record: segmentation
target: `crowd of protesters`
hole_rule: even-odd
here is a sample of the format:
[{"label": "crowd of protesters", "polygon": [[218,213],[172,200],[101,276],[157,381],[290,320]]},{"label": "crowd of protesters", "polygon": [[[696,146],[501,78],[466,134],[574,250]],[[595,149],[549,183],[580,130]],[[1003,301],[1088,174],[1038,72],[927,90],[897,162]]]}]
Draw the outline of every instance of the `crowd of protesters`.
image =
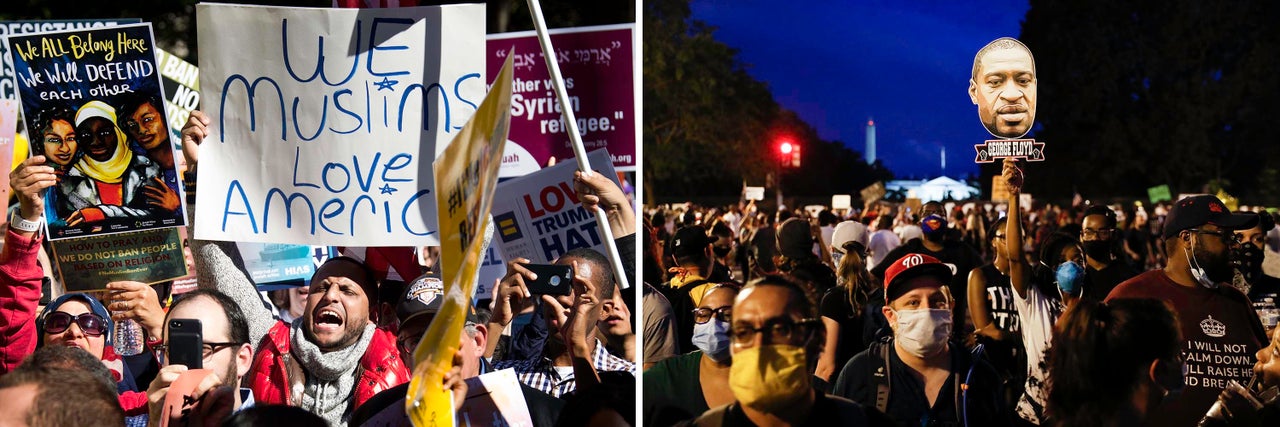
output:
[{"label": "crowd of protesters", "polygon": [[1023,202],[1020,191],[1026,177],[1015,161],[1005,161],[1001,178],[1009,190],[1007,201],[897,203],[870,201],[861,209],[807,211],[782,207],[776,210],[745,200],[733,206],[665,205],[646,208],[642,266],[645,283],[643,410],[645,425],[685,425],[1118,426],[1273,425],[1280,422],[1280,328],[1276,328],[1277,280],[1263,268],[1267,257],[1280,257],[1280,232],[1271,213],[1241,209],[1233,212],[1215,196],[1200,195],[1154,204],[1090,204],[1078,198],[1068,205]]},{"label": "crowd of protesters", "polygon": [[[139,426],[181,421],[184,425],[409,425],[405,400],[415,361],[412,355],[445,300],[444,284],[436,267],[439,248],[399,248],[421,254],[414,263],[394,262],[386,269],[374,269],[367,250],[351,250],[320,264],[306,286],[267,295],[253,283],[234,242],[191,240],[191,251],[198,273],[196,290],[170,296],[171,282],[152,286],[134,282],[106,283],[104,292],[66,293],[39,307],[45,273],[38,259],[49,248],[41,233],[9,228],[5,234],[0,267],[0,424],[43,426]],[[616,275],[636,283],[632,262],[623,262],[628,271],[616,272],[604,254],[584,247],[564,253],[553,263],[575,267],[568,296],[532,295],[524,283],[535,278],[524,259],[512,259],[492,295],[469,308],[450,371],[441,386],[453,392],[455,408],[465,412],[467,378],[511,368],[521,384],[518,394],[492,400],[527,408],[534,426],[627,425],[635,423],[636,348],[630,312],[636,309],[630,290],[617,289]],[[577,197],[586,209],[603,208],[623,259],[635,259],[635,214],[629,199],[615,183],[600,174],[575,174]],[[201,368],[209,371],[187,395],[184,411],[166,411],[166,395],[191,367],[175,362],[169,327],[171,319],[195,319],[201,324]],[[42,193],[59,179],[44,155],[24,160],[10,175],[20,218],[38,222],[45,208]],[[182,131],[187,166],[194,172],[210,118],[196,110]],[[138,323],[146,342],[139,354],[122,355],[113,341],[113,329],[124,320]],[[189,212],[194,212],[195,173],[187,173]]]}]

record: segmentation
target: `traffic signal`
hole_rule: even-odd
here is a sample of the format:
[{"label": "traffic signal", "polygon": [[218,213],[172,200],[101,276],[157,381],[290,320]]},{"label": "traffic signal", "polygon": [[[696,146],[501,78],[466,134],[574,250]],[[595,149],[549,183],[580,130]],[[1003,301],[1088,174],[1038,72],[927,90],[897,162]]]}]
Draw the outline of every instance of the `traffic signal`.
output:
[{"label": "traffic signal", "polygon": [[784,139],[778,146],[780,162],[783,167],[799,167],[801,163],[800,145]]}]

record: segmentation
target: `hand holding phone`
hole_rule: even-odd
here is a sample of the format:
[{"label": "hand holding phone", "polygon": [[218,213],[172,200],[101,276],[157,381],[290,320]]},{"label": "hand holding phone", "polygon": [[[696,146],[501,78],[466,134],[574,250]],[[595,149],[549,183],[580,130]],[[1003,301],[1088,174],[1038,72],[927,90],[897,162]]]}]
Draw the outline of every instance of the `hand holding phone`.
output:
[{"label": "hand holding phone", "polygon": [[572,285],[572,281],[574,277],[574,272],[572,267],[568,265],[540,264],[526,264],[524,267],[538,276],[536,280],[526,281],[526,287],[531,294],[550,295],[569,295]]},{"label": "hand holding phone", "polygon": [[167,363],[171,365],[180,364],[185,366],[189,369],[202,369],[203,353],[202,324],[198,319],[169,319],[168,329]]}]

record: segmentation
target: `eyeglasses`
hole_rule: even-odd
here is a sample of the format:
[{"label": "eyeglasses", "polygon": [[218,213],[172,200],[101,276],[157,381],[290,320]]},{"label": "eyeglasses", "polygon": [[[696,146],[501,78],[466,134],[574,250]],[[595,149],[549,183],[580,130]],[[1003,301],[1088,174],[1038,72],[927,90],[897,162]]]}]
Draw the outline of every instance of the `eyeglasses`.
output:
[{"label": "eyeglasses", "polygon": [[83,333],[92,336],[101,336],[106,333],[107,325],[106,321],[100,316],[91,312],[84,313],[79,315],[72,315],[67,312],[56,311],[49,314],[45,320],[43,329],[46,334],[56,334],[61,333],[67,330],[73,322],[79,326]]},{"label": "eyeglasses", "polygon": [[712,317],[724,322],[730,322],[732,314],[732,306],[724,306],[715,309],[703,308],[697,308],[692,310],[695,323],[700,324],[706,323],[711,320]]},{"label": "eyeglasses", "polygon": [[1239,244],[1243,243],[1242,236],[1236,234],[1230,230],[1213,230],[1189,229],[1187,230],[1199,234],[1204,234],[1216,236],[1225,244]]},{"label": "eyeglasses", "polygon": [[[202,342],[202,358],[208,358],[214,353],[222,349],[242,344],[241,343],[229,342]],[[162,344],[153,347],[156,353],[164,355],[166,360],[168,359],[168,352],[171,348],[171,346]]]},{"label": "eyeglasses", "polygon": [[814,327],[819,321],[813,317],[793,322],[789,320],[777,320],[771,321],[758,328],[740,324],[734,326],[730,332],[733,343],[737,345],[749,344],[757,333],[764,333],[770,343],[787,342],[792,342],[794,338],[798,336],[802,337],[811,333]]},{"label": "eyeglasses", "polygon": [[1084,229],[1080,232],[1082,237],[1088,239],[1094,239],[1098,238],[1105,239],[1109,239],[1116,230],[1111,228],[1106,229],[1100,229],[1096,230],[1092,229]]}]

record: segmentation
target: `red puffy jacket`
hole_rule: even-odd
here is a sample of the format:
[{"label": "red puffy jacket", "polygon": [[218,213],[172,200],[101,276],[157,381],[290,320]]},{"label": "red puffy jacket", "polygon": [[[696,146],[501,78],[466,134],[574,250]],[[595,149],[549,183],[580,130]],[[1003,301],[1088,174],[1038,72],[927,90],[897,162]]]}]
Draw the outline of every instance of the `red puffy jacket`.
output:
[{"label": "red puffy jacket", "polygon": [[35,321],[38,303],[42,289],[43,270],[38,261],[38,255],[41,249],[41,234],[37,233],[28,239],[10,229],[4,237],[5,243],[0,254],[0,375],[10,372],[15,368],[29,355],[35,351],[38,339]]},{"label": "red puffy jacket", "polygon": [[[282,321],[277,321],[258,347],[254,362],[248,374],[248,384],[253,393],[255,402],[260,405],[273,404],[293,405],[289,375],[289,365],[298,363],[290,353],[290,326]],[[399,356],[395,343],[395,336],[383,329],[376,329],[365,353],[356,367],[360,371],[354,392],[355,408],[378,393],[409,381],[408,370]]]}]

